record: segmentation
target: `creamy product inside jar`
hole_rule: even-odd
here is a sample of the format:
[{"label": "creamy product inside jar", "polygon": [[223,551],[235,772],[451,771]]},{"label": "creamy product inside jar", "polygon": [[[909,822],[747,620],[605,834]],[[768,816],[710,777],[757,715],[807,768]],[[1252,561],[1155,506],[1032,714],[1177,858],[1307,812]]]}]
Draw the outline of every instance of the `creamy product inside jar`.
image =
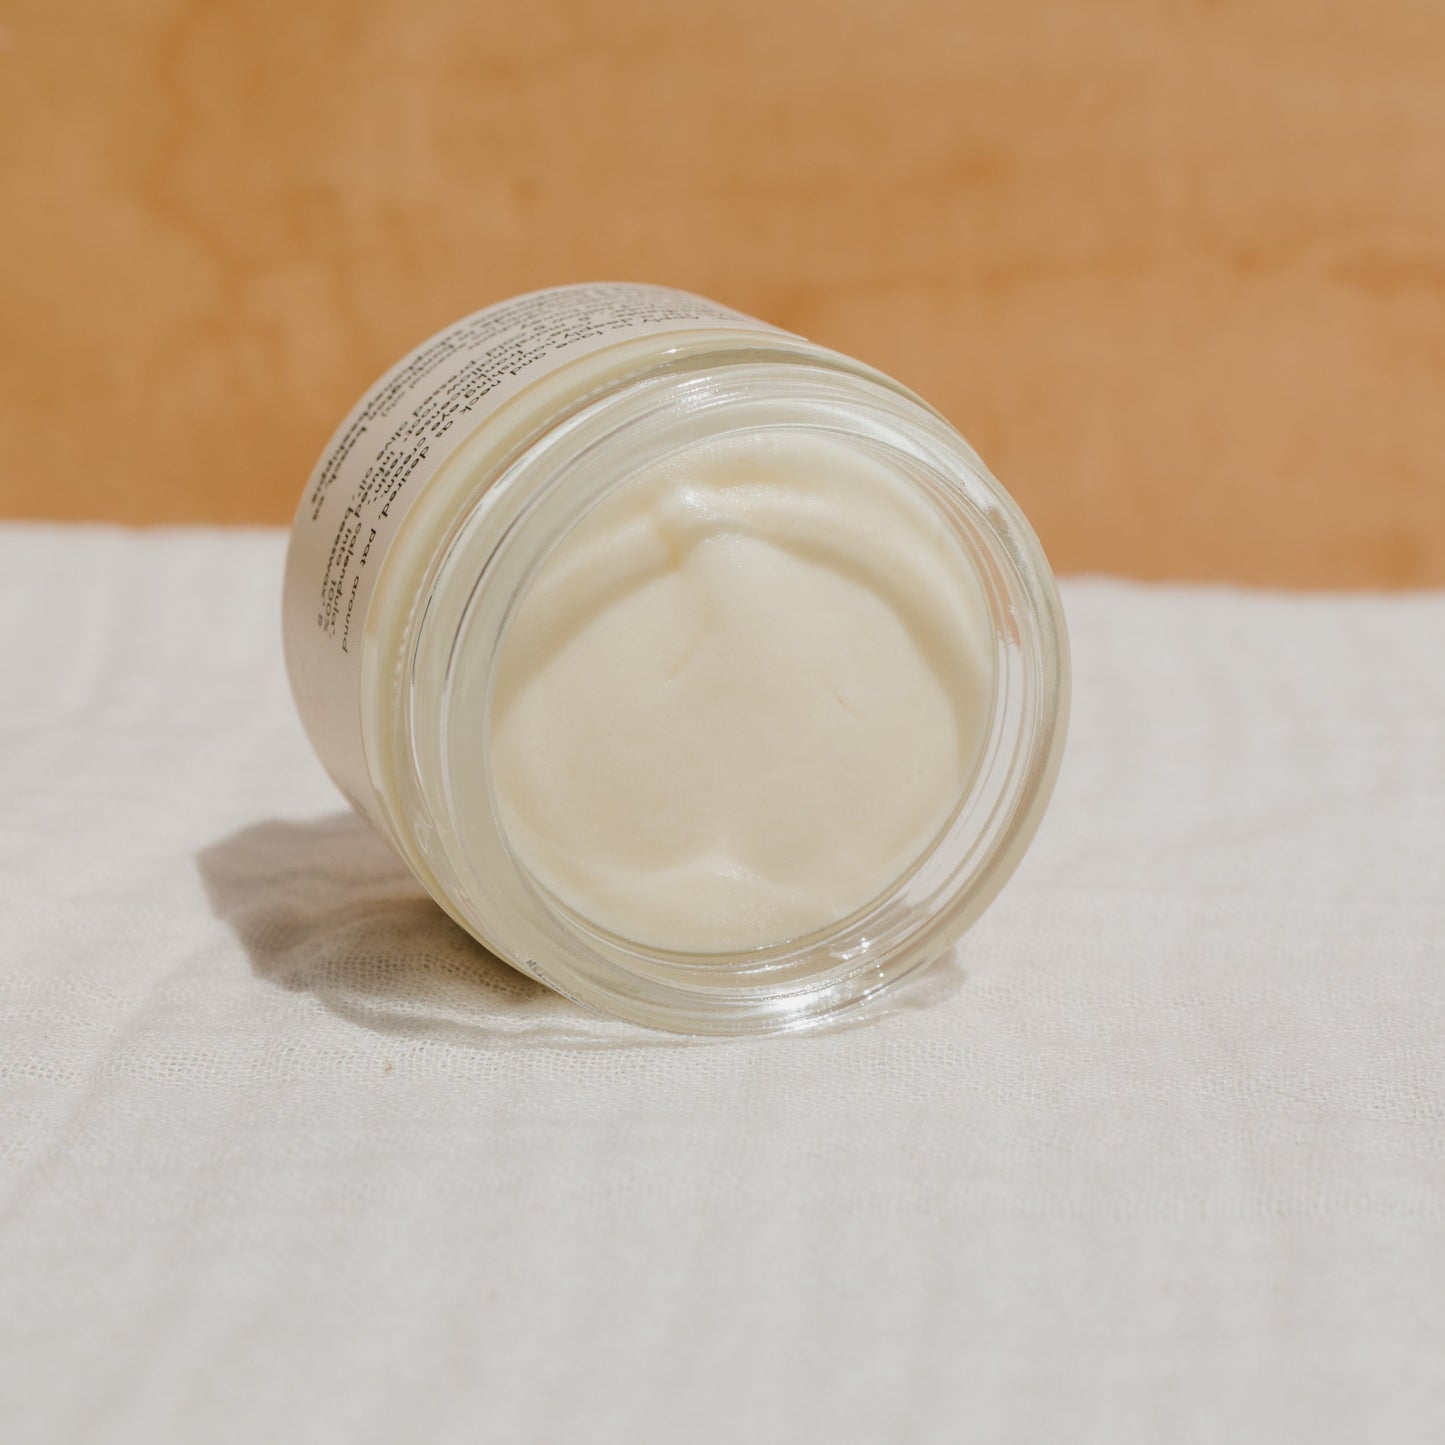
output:
[{"label": "creamy product inside jar", "polygon": [[590,924],[646,946],[686,954],[740,952],[800,938],[858,911],[899,881],[932,845],[960,803],[982,749],[993,689],[993,629],[974,565],[924,497],[873,454],[817,431],[736,434],[699,445],[627,479],[587,515],[549,556],[516,607],[494,673],[489,730],[492,782],[511,850],[538,883]]}]

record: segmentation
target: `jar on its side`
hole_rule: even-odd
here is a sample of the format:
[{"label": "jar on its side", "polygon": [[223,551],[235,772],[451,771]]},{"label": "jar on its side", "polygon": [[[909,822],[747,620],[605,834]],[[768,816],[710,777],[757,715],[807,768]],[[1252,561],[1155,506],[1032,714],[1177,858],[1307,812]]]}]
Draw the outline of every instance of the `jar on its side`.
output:
[{"label": "jar on its side", "polygon": [[690,1033],[735,1034],[798,1028],[864,1003],[945,952],[996,895],[1034,835],[1060,762],[1068,705],[1067,643],[1057,593],[1037,540],[1016,507],[955,429],[907,389],[865,365],[697,297],[657,287],[601,283],[533,293],[468,316],[415,349],[367,392],[335,434],[302,495],[287,560],[283,617],[291,686],[312,744],[340,788],[460,926],[513,966],[580,1002],[646,1025]]}]

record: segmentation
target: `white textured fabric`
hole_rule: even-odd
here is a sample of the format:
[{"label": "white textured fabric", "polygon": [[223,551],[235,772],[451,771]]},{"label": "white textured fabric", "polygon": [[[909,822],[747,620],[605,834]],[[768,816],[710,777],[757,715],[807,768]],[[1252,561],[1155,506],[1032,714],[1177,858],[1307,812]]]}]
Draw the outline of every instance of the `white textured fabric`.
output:
[{"label": "white textured fabric", "polygon": [[883,1014],[828,1033],[748,1042],[690,1043],[589,1016],[478,953],[339,803],[293,720],[278,646],[279,535],[0,528],[0,888],[0,1440],[20,1442],[354,1442],[1437,1441],[1445,1437],[1445,597],[1295,598],[1082,581],[1064,590],[1076,649],[1072,743],[1051,814],[1018,876],[959,950]]}]

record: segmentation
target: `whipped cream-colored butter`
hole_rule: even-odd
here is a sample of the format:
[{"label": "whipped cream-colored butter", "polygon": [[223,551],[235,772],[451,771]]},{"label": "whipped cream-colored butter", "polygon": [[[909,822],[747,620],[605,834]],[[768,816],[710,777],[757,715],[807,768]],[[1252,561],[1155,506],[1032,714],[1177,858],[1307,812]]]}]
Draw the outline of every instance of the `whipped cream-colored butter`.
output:
[{"label": "whipped cream-colored butter", "polygon": [[339,786],[452,918],[508,963],[586,1004],[653,1026],[708,1034],[790,1029],[829,1018],[885,991],[947,950],[1007,880],[1037,827],[1058,765],[1068,709],[1067,642],[1048,566],[1019,510],[950,425],[897,383],[859,363],[699,298],[661,288],[606,283],[532,294],[474,313],[415,348],[368,391],[339,428],[306,486],[293,531],[283,607],[288,669],[307,734]]},{"label": "whipped cream-colored butter", "polygon": [[981,750],[992,686],[992,629],[973,564],[926,503],[880,463],[829,438],[782,433],[702,443],[627,480],[569,532],[522,598],[497,662],[490,722],[491,772],[508,837],[537,880],[577,913],[611,932],[675,952],[717,953],[758,948],[812,933],[860,908],[908,871],[956,809]]}]

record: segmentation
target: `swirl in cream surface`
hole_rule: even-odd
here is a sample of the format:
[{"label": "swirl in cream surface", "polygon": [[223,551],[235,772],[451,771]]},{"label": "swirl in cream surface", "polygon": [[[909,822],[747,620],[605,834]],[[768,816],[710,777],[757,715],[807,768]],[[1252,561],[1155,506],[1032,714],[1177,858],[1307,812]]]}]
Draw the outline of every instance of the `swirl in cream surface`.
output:
[{"label": "swirl in cream surface", "polygon": [[959,804],[980,754],[992,701],[994,632],[976,569],[934,506],[882,458],[818,431],[737,434],[684,451],[624,481],[565,535],[521,599],[497,657],[489,723],[490,768],[501,821],[514,855],[556,899],[595,926],[647,947],[690,955],[735,954],[803,937],[855,913],[899,881],[935,841]]}]

